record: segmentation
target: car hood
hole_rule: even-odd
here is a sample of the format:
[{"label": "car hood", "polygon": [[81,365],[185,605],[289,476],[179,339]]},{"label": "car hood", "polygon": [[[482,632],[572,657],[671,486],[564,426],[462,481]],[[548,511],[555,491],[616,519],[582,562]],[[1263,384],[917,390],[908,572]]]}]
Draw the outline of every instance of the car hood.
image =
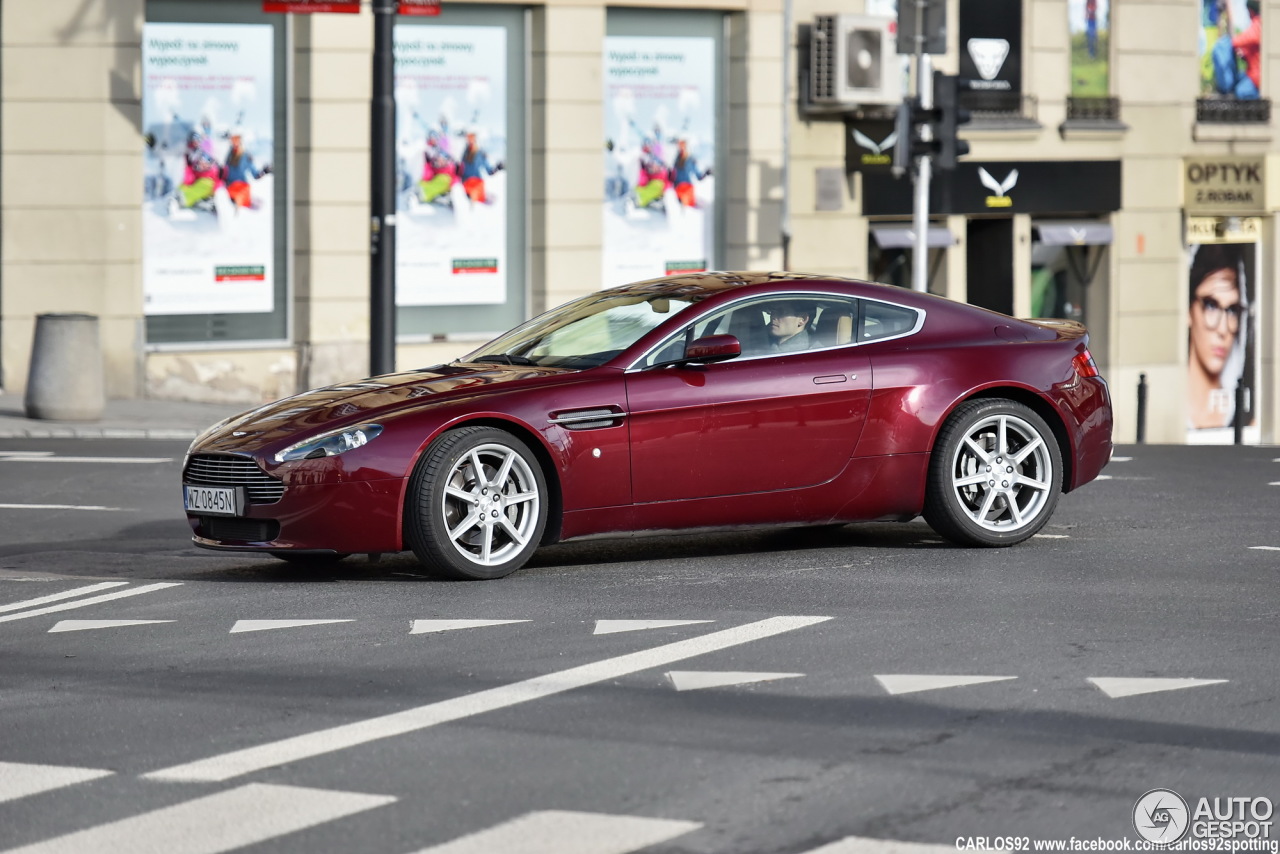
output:
[{"label": "car hood", "polygon": [[452,363],[425,369],[392,374],[310,390],[240,414],[212,428],[198,439],[192,447],[202,452],[239,451],[262,448],[275,442],[383,418],[391,414],[455,399],[490,393],[552,376],[562,376],[576,372],[560,368]]}]

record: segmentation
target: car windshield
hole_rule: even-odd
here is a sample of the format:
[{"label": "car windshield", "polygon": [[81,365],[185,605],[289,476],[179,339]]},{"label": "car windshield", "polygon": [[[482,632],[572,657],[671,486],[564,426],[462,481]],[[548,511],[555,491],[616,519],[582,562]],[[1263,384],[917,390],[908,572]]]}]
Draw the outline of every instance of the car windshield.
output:
[{"label": "car windshield", "polygon": [[693,300],[688,297],[677,298],[664,294],[641,294],[628,290],[596,293],[568,303],[531,320],[493,341],[464,358],[464,362],[485,362],[583,369],[601,365],[618,355],[655,327],[692,305]]}]

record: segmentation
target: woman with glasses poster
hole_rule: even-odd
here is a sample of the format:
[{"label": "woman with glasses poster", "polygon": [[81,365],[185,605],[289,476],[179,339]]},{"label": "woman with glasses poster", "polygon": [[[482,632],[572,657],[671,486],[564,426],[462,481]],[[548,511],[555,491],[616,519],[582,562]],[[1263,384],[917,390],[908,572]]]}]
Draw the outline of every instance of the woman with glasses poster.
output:
[{"label": "woman with glasses poster", "polygon": [[1249,339],[1250,311],[1249,290],[1255,244],[1205,244],[1193,246],[1189,281],[1188,442],[1231,442],[1235,415],[1235,392],[1238,384],[1243,378],[1246,388],[1246,426],[1252,423],[1252,352]]}]

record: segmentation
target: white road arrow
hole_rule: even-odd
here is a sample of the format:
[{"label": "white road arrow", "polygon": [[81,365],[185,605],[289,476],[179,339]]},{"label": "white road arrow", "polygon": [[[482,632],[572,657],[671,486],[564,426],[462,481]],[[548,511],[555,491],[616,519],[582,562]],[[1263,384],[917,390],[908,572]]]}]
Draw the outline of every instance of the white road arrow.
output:
[{"label": "white road arrow", "polygon": [[171,623],[175,620],[61,620],[50,629],[48,633],[55,633],[79,631],[152,624]]},{"label": "white road arrow", "polygon": [[292,620],[240,620],[236,622],[229,633],[239,633],[299,627],[318,625],[350,622],[355,621],[350,619],[296,619]]},{"label": "white road arrow", "polygon": [[495,620],[461,619],[450,620],[440,619],[413,620],[410,634],[436,633],[463,629],[483,627],[529,622],[529,620]]},{"label": "white road arrow", "polygon": [[665,674],[677,691],[685,691],[748,684],[783,679],[802,677],[803,673],[751,672],[678,671],[671,671]]},{"label": "white road arrow", "polygon": [[689,625],[715,622],[711,620],[598,620],[593,634],[598,635],[661,628]]},{"label": "white road arrow", "polygon": [[1225,683],[1229,680],[1219,679],[1167,678],[1088,678],[1087,681],[1093,684],[1110,697],[1116,698],[1196,687],[1204,685]]},{"label": "white road arrow", "polygon": [[1016,676],[982,676],[896,674],[892,675],[876,675],[875,677],[890,695],[895,695],[939,689],[972,685],[1016,679]]}]

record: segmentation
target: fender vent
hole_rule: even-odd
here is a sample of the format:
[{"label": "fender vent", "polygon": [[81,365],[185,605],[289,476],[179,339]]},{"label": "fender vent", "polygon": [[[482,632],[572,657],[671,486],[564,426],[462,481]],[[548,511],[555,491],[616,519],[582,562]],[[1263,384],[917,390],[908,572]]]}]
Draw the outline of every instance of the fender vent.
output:
[{"label": "fender vent", "polygon": [[552,413],[548,423],[557,425],[569,430],[576,431],[596,429],[619,426],[625,417],[625,413],[615,406],[574,410]]}]

